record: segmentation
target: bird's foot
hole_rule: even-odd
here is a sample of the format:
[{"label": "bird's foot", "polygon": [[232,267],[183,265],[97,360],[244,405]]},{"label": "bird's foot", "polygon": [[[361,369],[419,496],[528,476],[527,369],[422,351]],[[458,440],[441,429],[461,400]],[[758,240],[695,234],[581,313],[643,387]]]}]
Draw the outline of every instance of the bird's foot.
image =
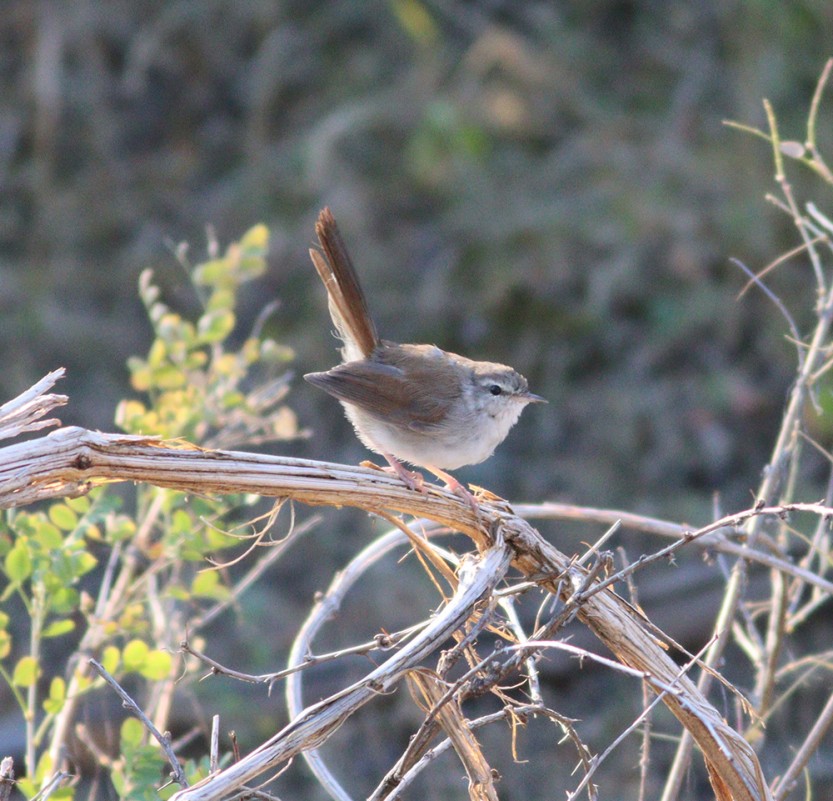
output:
[{"label": "bird's foot", "polygon": [[426,469],[445,482],[447,489],[459,496],[469,505],[476,516],[479,516],[480,507],[477,500],[470,490],[463,485],[454,477],[448,473],[438,468],[429,465],[425,465]]},{"label": "bird's foot", "polygon": [[[388,463],[387,467],[381,467],[370,462],[361,463],[395,475],[400,478],[409,489],[424,493],[427,492],[424,475],[420,472],[407,469],[399,460],[388,454],[382,454]],[[471,492],[453,476],[442,470],[429,465],[423,465],[426,469],[446,484],[446,488],[458,496],[470,506],[475,515],[479,515],[479,505],[477,500]]]},{"label": "bird's foot", "polygon": [[388,467],[381,467],[380,469],[391,474],[395,475],[401,479],[408,489],[424,493],[427,491],[425,484],[425,478],[420,472],[408,470],[401,462],[391,455],[383,454],[388,463]]}]

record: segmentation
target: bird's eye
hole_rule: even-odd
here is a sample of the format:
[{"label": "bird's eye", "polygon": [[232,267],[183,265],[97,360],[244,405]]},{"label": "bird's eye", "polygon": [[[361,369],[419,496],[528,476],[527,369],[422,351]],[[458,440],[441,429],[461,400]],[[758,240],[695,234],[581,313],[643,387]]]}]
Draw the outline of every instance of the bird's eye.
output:
[{"label": "bird's eye", "polygon": [[501,395],[503,391],[501,387],[496,384],[494,384],[489,387],[489,391],[492,395],[496,396]]}]

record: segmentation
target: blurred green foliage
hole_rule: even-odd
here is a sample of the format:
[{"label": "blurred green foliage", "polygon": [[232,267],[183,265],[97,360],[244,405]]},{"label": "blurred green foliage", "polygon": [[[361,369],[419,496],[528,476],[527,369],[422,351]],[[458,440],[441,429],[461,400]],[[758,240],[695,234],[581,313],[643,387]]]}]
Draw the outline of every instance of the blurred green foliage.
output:
[{"label": "blurred green foliage", "polygon": [[[10,510],[0,518],[0,678],[0,696],[13,700],[23,725],[19,744],[25,754],[20,789],[31,798],[54,777],[54,755],[71,747],[67,734],[83,716],[84,697],[104,686],[86,664],[92,656],[118,681],[139,680],[137,696],[166,697],[160,688],[186,679],[189,669],[173,656],[186,633],[182,609],[192,625],[202,610],[226,606],[234,600],[229,572],[205,568],[207,560],[239,544],[240,538],[223,528],[235,525],[235,509],[250,517],[254,496],[195,497],[147,485],[137,486],[134,512],[121,512],[123,498],[101,485],[85,496],[51,503],[41,511]],[[271,442],[300,434],[286,405],[286,365],[292,354],[255,329],[237,346],[231,342],[237,330],[235,309],[242,286],[264,274],[269,232],[258,224],[220,255],[212,242],[209,260],[188,269],[201,310],[193,321],[162,302],[150,270],[140,276],[140,293],[155,334],[147,357],[129,360],[133,388],[147,400],[127,399],[118,406],[117,422],[133,434],[183,439],[183,447],[211,443]],[[120,798],[156,798],[166,762],[138,720],[122,723],[119,743],[108,774]],[[60,658],[53,648],[46,657],[47,640],[65,642]],[[190,764],[192,778],[204,768]],[[64,788],[61,797],[73,797],[72,788]]]},{"label": "blurred green foliage", "polygon": [[236,326],[234,306],[240,285],[264,274],[269,232],[261,224],[252,229],[222,257],[215,257],[193,269],[191,276],[196,289],[206,293],[201,300],[202,311],[195,323],[185,319],[159,300],[160,290],[152,281],[152,271],[145,270],[140,277],[140,295],[156,336],[146,359],[131,357],[128,361],[133,389],[149,395],[152,408],[138,400],[122,401],[117,408],[116,423],[127,432],[155,435],[166,438],[182,437],[191,442],[206,443],[217,438],[228,448],[241,436],[249,441],[255,438],[268,440],[289,439],[296,434],[295,417],[287,407],[281,407],[279,414],[269,414],[270,407],[285,395],[285,386],[275,385],[270,397],[260,386],[257,392],[247,393],[245,385],[254,366],[284,366],[292,357],[292,352],[269,339],[251,335],[233,352],[224,345]]},{"label": "blurred green foliage", "polygon": [[[233,447],[256,420],[272,419],[256,440],[312,426],[316,437],[279,445],[287,453],[358,461],[366,456],[332,400],[278,378],[264,399],[252,394],[246,371],[263,359],[267,374],[296,351],[300,371],[328,368],[336,358],[324,297],[306,253],[319,207],[331,205],[356,262],[382,336],[402,341],[428,341],[470,356],[512,363],[551,404],[525,416],[492,460],[459,475],[512,497],[561,499],[703,522],[714,510],[744,507],[767,459],[794,370],[795,353],[778,312],[755,290],[735,301],[747,278],[728,262],[735,255],[756,271],[795,245],[793,222],[763,202],[773,172],[767,144],[722,126],[725,118],[764,128],[763,96],[772,99],[785,140],[802,141],[808,102],[829,52],[833,5],[823,0],[778,4],[748,0],[713,3],[597,0],[555,3],[377,1],[200,3],[183,0],[74,4],[7,0],[0,24],[0,396],[9,398],[57,365],[68,366],[66,421],[109,430],[117,403],[133,391],[149,394],[118,406],[118,421],[127,429]],[[207,223],[225,240],[263,219],[271,235],[270,259],[256,280],[238,285],[235,309],[218,302],[220,283],[184,300],[169,254],[181,240],[198,241]],[[189,569],[222,544],[212,526],[223,504],[145,488],[138,499],[139,515],[161,515],[142,545],[148,559],[182,557]],[[265,590],[252,626],[294,603],[298,607],[351,542],[334,538],[312,567],[289,571]],[[803,332],[812,318],[808,264],[796,258],[768,277]],[[133,518],[110,506],[80,536],[114,545],[135,541]],[[186,571],[169,585],[172,600],[222,599],[224,583]],[[205,279],[246,273],[239,250],[210,254]],[[6,568],[20,579],[44,553],[30,535]],[[142,641],[142,605],[125,604],[113,626]],[[810,174],[790,176],[802,201],[820,199],[825,186]],[[808,409],[808,424],[825,446],[833,435],[826,417]],[[62,527],[70,518],[61,506],[26,525]],[[823,99],[819,143],[829,151],[832,103]],[[54,710],[63,694],[43,677],[40,697]],[[57,633],[67,619],[54,610],[43,621]],[[144,277],[138,303],[135,279],[151,263],[155,278]],[[267,321],[258,316],[273,297],[281,306]],[[32,664],[24,662],[18,678],[30,681]]]},{"label": "blurred green foliage", "polygon": [[[206,222],[223,238],[264,218],[273,236],[272,257],[257,289],[244,292],[237,312],[243,329],[256,318],[267,295],[282,301],[270,325],[275,338],[297,349],[303,370],[327,368],[335,356],[322,294],[306,256],[316,212],[330,204],[355,257],[382,335],[401,341],[432,341],[448,349],[516,365],[551,402],[546,412],[527,416],[493,460],[463,475],[505,493],[635,507],[705,510],[717,489],[729,505],[745,501],[778,418],[793,366],[780,321],[757,293],[733,300],[746,279],[727,262],[737,255],[754,268],[785,248],[792,226],[760,201],[770,176],[765,151],[721,124],[725,117],[760,126],[764,95],[778,107],[784,139],[798,138],[808,100],[827,53],[824,32],[833,26],[831,4],[815,0],[790,4],[654,2],[431,3],[418,0],[315,3],[116,2],[99,7],[10,0],[0,23],[4,69],[0,70],[0,170],[5,178],[0,207],[0,396],[8,397],[57,365],[69,367],[67,421],[107,429],[116,401],[126,395],[122,363],[151,336],[134,299],[135,275],[149,263],[165,263],[168,241],[196,240]],[[330,403],[303,387],[295,405],[318,436],[292,453],[358,459],[365,455]],[[773,279],[788,304],[802,292],[797,264]],[[830,105],[822,106],[821,145],[829,140]],[[169,287],[176,279],[160,265],[158,281]],[[812,198],[816,186],[800,178]]]}]

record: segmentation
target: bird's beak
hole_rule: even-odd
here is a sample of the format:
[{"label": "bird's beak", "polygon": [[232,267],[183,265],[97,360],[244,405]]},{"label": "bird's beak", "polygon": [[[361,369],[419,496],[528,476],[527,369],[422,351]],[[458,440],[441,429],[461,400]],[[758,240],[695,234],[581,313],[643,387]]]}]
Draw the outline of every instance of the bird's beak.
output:
[{"label": "bird's beak", "polygon": [[538,395],[533,393],[528,392],[519,396],[519,399],[523,400],[529,403],[549,403],[546,399]]}]

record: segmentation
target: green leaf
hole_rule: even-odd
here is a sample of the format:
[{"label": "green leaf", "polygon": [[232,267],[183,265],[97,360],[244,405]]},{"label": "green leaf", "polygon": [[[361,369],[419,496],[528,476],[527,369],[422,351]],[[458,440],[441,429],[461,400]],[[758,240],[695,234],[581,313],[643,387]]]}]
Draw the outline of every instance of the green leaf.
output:
[{"label": "green leaf", "polygon": [[40,672],[37,662],[32,656],[24,656],[19,660],[15,666],[13,674],[12,682],[15,686],[24,687],[31,687],[36,681]]},{"label": "green leaf", "polygon": [[113,543],[128,539],[135,535],[136,529],[136,522],[132,519],[124,515],[119,515],[108,519],[106,529],[108,541]]},{"label": "green leaf", "polygon": [[215,600],[224,600],[229,597],[229,589],[220,583],[219,574],[213,570],[207,570],[197,574],[192,584],[192,594],[196,597],[200,597]]},{"label": "green leaf", "polygon": [[32,562],[28,547],[22,540],[19,540],[5,558],[5,570],[7,575],[12,582],[20,583],[27,579],[32,573]]},{"label": "green leaf", "polygon": [[109,777],[116,791],[117,797],[121,799],[128,797],[127,790],[127,781],[121,766],[117,763],[111,771]]},{"label": "green leaf", "polygon": [[260,346],[260,358],[266,362],[278,363],[291,361],[295,356],[294,350],[287,346],[278,344],[273,339],[264,339]]},{"label": "green leaf", "polygon": [[179,389],[186,385],[187,381],[186,376],[180,368],[170,365],[163,365],[153,370],[152,377],[153,386],[158,389],[165,390]]},{"label": "green leaf", "polygon": [[36,768],[34,777],[22,777],[17,780],[18,789],[28,798],[32,798],[37,795],[39,790],[43,788],[47,780],[47,776],[52,775],[52,760],[47,748],[43,753],[38,761]]},{"label": "green leaf", "polygon": [[192,350],[187,356],[183,364],[184,369],[191,371],[203,369],[208,362],[208,354],[203,350]]},{"label": "green leaf", "polygon": [[157,335],[161,337],[168,342],[172,341],[170,334],[176,331],[181,318],[178,314],[171,312],[168,306],[160,302],[155,302],[148,310],[148,314],[151,320],[155,325]]},{"label": "green leaf", "polygon": [[235,302],[235,293],[232,288],[222,287],[217,287],[212,291],[211,295],[206,304],[207,311],[215,313],[224,312],[222,313],[231,312]]},{"label": "green leaf", "polygon": [[112,645],[105,647],[100,659],[100,663],[109,674],[114,675],[119,665],[121,657],[120,650],[115,646]]},{"label": "green leaf", "polygon": [[79,529],[79,533],[83,535],[87,539],[91,541],[98,542],[102,542],[102,533],[99,526],[90,524],[82,523]]},{"label": "green leaf", "polygon": [[54,677],[50,684],[49,697],[43,701],[43,707],[46,712],[52,714],[57,714],[62,708],[66,699],[66,684],[63,678],[59,677]]},{"label": "green leaf", "polygon": [[94,569],[98,565],[98,560],[90,553],[84,550],[80,550],[75,553],[72,558],[75,576],[79,578]]},{"label": "green leaf", "polygon": [[194,268],[192,275],[192,279],[197,286],[212,286],[228,282],[231,271],[231,266],[229,260],[225,258],[221,258],[205,262]]},{"label": "green leaf", "polygon": [[[132,357],[128,360],[127,365],[131,375],[131,386],[138,391],[149,391],[151,384],[151,369],[147,362],[136,357]],[[129,405],[132,404],[143,406],[137,401],[121,401]],[[129,410],[135,412],[135,408],[131,407]]]},{"label": "green leaf", "polygon": [[186,601],[190,599],[190,594],[181,584],[169,584],[166,589],[166,597],[176,600],[182,601]]},{"label": "green leaf", "polygon": [[213,367],[214,371],[218,376],[229,377],[239,375],[238,359],[232,354],[223,354],[222,356],[214,360]]},{"label": "green leaf", "polygon": [[51,595],[49,605],[49,610],[59,615],[67,614],[77,609],[79,604],[79,592],[71,587],[62,586],[51,589]]},{"label": "green leaf", "polygon": [[75,529],[78,523],[78,516],[70,507],[63,503],[58,503],[50,506],[48,514],[50,519],[55,526],[64,531],[71,531]]},{"label": "green leaf", "polygon": [[76,513],[82,515],[87,513],[91,506],[91,501],[89,495],[86,495],[75,498],[71,498],[64,501],[65,504]]},{"label": "green leaf", "polygon": [[141,746],[144,735],[144,729],[140,721],[134,718],[127,718],[122,724],[120,732],[120,740],[122,748],[135,748]]},{"label": "green leaf", "polygon": [[75,670],[73,674],[73,680],[77,695],[79,695],[85,692],[93,686],[94,676],[89,672],[84,672],[85,666],[79,666]]},{"label": "green leaf", "polygon": [[146,363],[149,368],[155,368],[167,362],[169,355],[168,343],[161,339],[156,339],[151,345]]},{"label": "green leaf", "polygon": [[392,0],[390,7],[402,28],[415,40],[424,45],[434,45],[439,35],[439,29],[428,8],[422,3],[417,0]]},{"label": "green leaf", "polygon": [[60,636],[75,630],[75,622],[69,619],[62,619],[54,621],[44,628],[42,635],[44,638],[48,638]]},{"label": "green leaf", "polygon": [[149,306],[155,302],[159,295],[159,290],[157,286],[152,283],[153,275],[153,271],[149,268],[142,271],[139,280],[139,291],[141,299],[146,306]]},{"label": "green leaf", "polygon": [[42,520],[37,527],[34,533],[34,536],[38,543],[42,545],[45,550],[56,550],[61,549],[64,543],[63,538],[58,527],[49,522]]},{"label": "green leaf", "polygon": [[144,664],[139,671],[139,674],[151,681],[159,681],[169,676],[172,668],[172,658],[170,654],[166,652],[158,650],[153,650],[149,652]]},{"label": "green leaf", "polygon": [[11,636],[7,631],[3,630],[0,633],[0,660],[5,659],[9,654],[11,650],[12,640]]},{"label": "green leaf", "polygon": [[134,639],[125,646],[122,653],[123,666],[126,671],[139,671],[146,661],[149,650],[148,645],[142,640]]},{"label": "green leaf", "polygon": [[265,256],[268,250],[269,240],[269,230],[265,224],[260,223],[254,226],[247,231],[240,240],[240,248],[246,256]]},{"label": "green leaf", "polygon": [[205,313],[199,320],[198,325],[198,333],[200,341],[206,343],[222,342],[233,329],[235,324],[235,316],[232,311],[224,310],[218,310]]},{"label": "green leaf", "polygon": [[[141,402],[134,400],[121,400],[117,406],[115,416],[115,422],[121,429],[130,433],[141,433],[141,423],[147,411],[146,407]],[[133,383],[134,387],[141,390],[146,390],[149,386],[149,370],[147,376],[144,376],[139,386],[135,380],[135,374]]]}]

